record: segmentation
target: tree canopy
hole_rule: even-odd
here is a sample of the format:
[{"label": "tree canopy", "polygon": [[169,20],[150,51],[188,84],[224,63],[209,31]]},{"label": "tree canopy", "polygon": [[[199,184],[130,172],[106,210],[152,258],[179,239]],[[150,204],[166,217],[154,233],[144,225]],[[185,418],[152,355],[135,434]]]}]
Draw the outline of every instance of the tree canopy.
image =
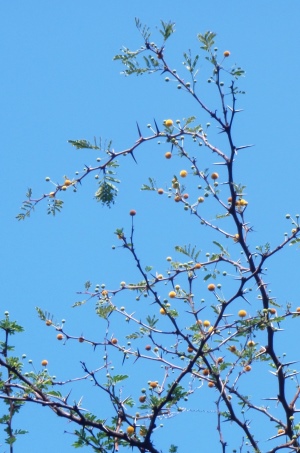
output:
[{"label": "tree canopy", "polygon": [[[196,51],[185,51],[182,71],[169,66],[166,50],[175,28],[172,22],[161,22],[157,42],[152,37],[151,30],[136,19],[142,42],[137,51],[124,47],[114,59],[122,64],[124,76],[160,74],[167,84],[174,83],[179,99],[183,92],[193,100],[195,113],[187,118],[166,118],[161,125],[156,119],[147,125],[137,124],[137,140],[129,147],[115,151],[113,141],[70,139],[68,143],[79,151],[97,153],[95,165],[85,165],[84,170],[57,183],[46,177],[49,190],[38,197],[29,188],[17,219],[26,221],[42,205],[46,205],[47,214],[56,216],[63,209],[66,192],[79,191],[89,177],[96,180],[95,200],[110,212],[117,199],[119,190],[125,190],[118,175],[121,157],[128,156],[137,170],[149,143],[159,147],[171,169],[175,159],[180,159],[181,171],[174,170],[166,185],[151,175],[141,188],[144,194],[157,197],[157,204],[163,197],[179,210],[187,223],[195,225],[193,234],[187,238],[182,228],[182,242],[164,258],[164,269],[145,264],[148,258],[143,255],[143,243],[137,233],[137,220],[141,213],[133,206],[125,220],[114,231],[117,245],[111,253],[127,253],[128,264],[136,270],[137,279],[131,282],[121,281],[115,274],[116,286],[112,288],[87,281],[74,302],[74,316],[81,316],[80,311],[93,303],[96,323],[101,318],[103,328],[97,337],[70,332],[64,322],[57,322],[55,314],[41,306],[37,307],[37,314],[45,326],[55,330],[57,340],[66,344],[84,344],[95,352],[95,362],[87,363],[82,352],[81,376],[55,377],[48,369],[48,359],[42,360],[39,368],[32,367],[14,352],[14,344],[20,341],[15,334],[23,334],[23,328],[6,313],[1,323],[1,399],[6,407],[1,420],[11,452],[18,437],[24,430],[15,426],[15,415],[28,404],[40,406],[69,421],[75,435],[74,448],[89,447],[91,451],[104,452],[134,448],[141,452],[157,453],[165,448],[159,445],[160,433],[165,430],[169,452],[177,452],[182,432],[172,430],[173,417],[183,417],[186,413],[196,418],[212,412],[214,421],[198,427],[218,437],[221,452],[238,451],[299,451],[300,422],[297,418],[297,403],[300,391],[297,378],[296,357],[287,357],[280,347],[280,339],[287,334],[282,326],[298,322],[300,307],[272,296],[266,266],[272,257],[299,243],[299,215],[286,214],[289,230],[278,244],[256,244],[252,239],[254,228],[248,215],[247,191],[238,170],[241,153],[256,153],[251,143],[237,143],[235,137],[235,121],[242,111],[244,69],[231,62],[231,50],[218,50],[216,33],[209,31],[197,35]],[[69,396],[77,384],[89,399],[101,401],[99,411],[85,407],[85,398]],[[161,248],[160,237],[147,237],[159,257]],[[204,99],[204,82],[199,83],[199,65],[207,73]],[[152,223],[160,225],[160,215],[155,215]],[[266,423],[266,428],[262,434],[261,426]]]}]

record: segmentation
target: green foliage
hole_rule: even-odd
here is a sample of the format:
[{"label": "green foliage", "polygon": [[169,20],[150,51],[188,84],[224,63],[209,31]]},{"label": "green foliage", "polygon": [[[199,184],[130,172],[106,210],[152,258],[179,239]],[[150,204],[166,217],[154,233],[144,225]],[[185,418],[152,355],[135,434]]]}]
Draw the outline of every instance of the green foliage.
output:
[{"label": "green foliage", "polygon": [[177,453],[178,449],[178,447],[172,444],[169,449],[169,453]]},{"label": "green foliage", "polygon": [[0,329],[4,330],[7,335],[13,335],[17,333],[20,333],[24,331],[24,328],[21,326],[15,321],[10,321],[8,315],[2,320],[0,320]]},{"label": "green foliage", "polygon": [[[18,401],[18,399],[11,399],[13,392],[12,390],[18,381],[18,373],[21,373],[23,365],[18,357],[9,356],[9,353],[14,350],[14,347],[9,345],[10,336],[20,333],[24,331],[23,327],[19,325],[16,321],[10,321],[8,312],[6,312],[4,319],[0,321],[0,330],[4,335],[5,340],[0,342],[1,346],[0,353],[0,366],[3,370],[7,370],[7,379],[2,380],[3,373],[0,374],[1,381],[0,382],[0,392],[1,398],[7,408],[7,413],[0,417],[0,424],[4,426],[4,433],[6,434],[5,443],[11,446],[10,451],[12,451],[12,446],[16,441],[18,436],[27,433],[27,431],[20,429],[13,429],[12,425],[12,421],[15,415],[18,414],[23,404],[22,400]],[[15,396],[19,395],[16,391]]]},{"label": "green foliage", "polygon": [[139,18],[135,18],[135,23],[137,28],[141,34],[145,42],[148,42],[151,35],[150,28],[145,25],[143,26]]},{"label": "green foliage", "polygon": [[142,185],[141,190],[154,191],[158,190],[157,189],[156,183],[154,179],[149,177],[148,179],[149,181],[149,185],[143,184],[143,187]]},{"label": "green foliage", "polygon": [[83,139],[81,140],[68,140],[68,144],[69,143],[77,149],[93,149],[98,150],[102,148],[98,147],[95,142],[95,145],[93,145],[88,141]]},{"label": "green foliage", "polygon": [[25,212],[20,213],[16,216],[17,220],[25,220],[26,217],[30,217],[31,211],[35,210],[34,209],[34,206],[31,200],[32,193],[32,189],[30,188],[29,187],[26,193],[27,200],[23,202],[22,207],[21,205],[21,210]]},{"label": "green foliage", "polygon": [[[196,117],[194,116],[192,116],[186,119],[184,117],[184,123],[182,127],[183,130],[189,133],[191,133],[194,139],[198,136],[197,135],[203,131],[202,127],[200,124],[193,127],[189,127],[194,121],[195,123]],[[193,134],[197,134],[195,135]]]},{"label": "green foliage", "polygon": [[184,63],[187,70],[191,73],[193,81],[195,78],[198,72],[196,69],[199,58],[199,54],[194,57],[192,57],[190,49],[187,54],[185,51],[183,55],[184,57]]},{"label": "green foliage", "polygon": [[[113,443],[111,439],[107,439],[106,433],[100,431],[96,432],[92,428],[84,427],[79,430],[75,429],[74,433],[77,439],[72,445],[74,448],[91,447],[93,451],[97,452],[102,451],[106,451],[105,448],[108,448],[109,452],[113,447]],[[94,424],[104,425],[105,420],[101,420],[91,413],[87,413],[85,416],[88,421]]]},{"label": "green foliage", "polygon": [[112,377],[110,377],[111,381],[111,383],[115,385],[116,384],[125,380],[128,379],[129,376],[127,375],[116,375]]},{"label": "green foliage", "polygon": [[150,329],[154,328],[158,321],[158,319],[154,316],[149,316],[149,314],[146,318],[146,321],[149,326]]},{"label": "green foliage", "polygon": [[118,190],[115,184],[121,183],[119,182],[121,181],[117,179],[113,176],[116,174],[113,169],[118,167],[117,161],[113,161],[108,163],[103,177],[99,182],[99,187],[96,192],[95,195],[97,202],[100,202],[108,207],[115,203],[115,199],[117,195]]},{"label": "green foliage", "polygon": [[215,45],[215,41],[214,40],[216,36],[216,34],[210,31],[207,32],[203,34],[198,34],[197,37],[201,44],[202,44],[201,49],[202,49],[208,52],[211,52],[212,47]]},{"label": "green foliage", "polygon": [[[119,60],[127,68],[121,73],[127,76],[132,74],[141,75],[145,73],[151,72],[148,66],[141,68],[136,58],[141,51],[132,52],[128,48],[124,47],[121,49],[123,54],[119,54],[114,57],[114,60]],[[153,72],[157,69],[156,66],[157,61],[156,61],[153,56],[151,60],[150,56],[146,62],[146,66],[149,61],[153,64],[154,63],[152,70]]]},{"label": "green foliage", "polygon": [[95,197],[98,202],[100,202],[108,207],[112,207],[110,206],[115,203],[115,199],[117,195],[118,191],[117,187],[113,184],[112,183],[111,181],[116,182],[120,182],[112,178],[104,177],[99,183],[99,187],[95,193]]},{"label": "green foliage", "polygon": [[57,214],[55,213],[60,213],[61,210],[63,206],[63,200],[53,199],[49,202],[47,212],[48,215],[51,214],[54,216]]},{"label": "green foliage", "polygon": [[147,291],[147,282],[144,280],[136,283],[129,283],[128,288],[128,289],[138,291],[136,292],[143,293],[146,289]]},{"label": "green foliage", "polygon": [[162,27],[159,31],[163,37],[164,43],[175,31],[175,23],[169,22],[168,23],[163,21],[161,21],[161,25]]},{"label": "green foliage", "polygon": [[53,315],[51,315],[48,311],[44,311],[40,308],[39,307],[35,307],[39,318],[43,321],[51,320],[53,319]]},{"label": "green foliage", "polygon": [[188,246],[175,246],[175,250],[179,253],[181,253],[187,256],[193,260],[194,261],[196,261],[198,257],[201,252],[201,250],[198,250],[197,252],[197,247],[195,246],[191,247],[190,243]]},{"label": "green foliage", "polygon": [[[230,72],[232,76],[234,76],[236,79],[240,77],[245,75],[245,71],[239,67],[235,68],[232,68]],[[244,94],[244,92],[243,91],[239,91],[240,94]]]},{"label": "green foliage", "polygon": [[115,308],[110,305],[103,305],[100,301],[96,307],[96,312],[99,317],[104,319],[108,319],[108,318]]},{"label": "green foliage", "polygon": [[[151,74],[157,71],[163,71],[164,65],[158,60],[162,60],[163,56],[163,47],[165,43],[174,31],[174,24],[170,22],[168,23],[161,21],[162,28],[158,31],[163,37],[163,45],[159,47],[154,43],[149,43],[150,33],[148,27],[141,24],[140,20],[136,18],[136,25],[144,40],[145,45],[136,51],[132,51],[126,47],[121,48],[122,53],[115,56],[114,59],[120,61],[126,68],[123,72],[124,75],[128,76],[133,74],[140,75],[147,73]],[[143,55],[143,66],[141,66],[137,58],[140,54],[146,51],[152,52],[148,56]]]},{"label": "green foliage", "polygon": [[300,242],[300,238],[296,238],[292,240],[291,240],[289,244],[290,245],[294,245]]},{"label": "green foliage", "polygon": [[222,254],[218,255],[216,256],[221,256],[226,255],[228,257],[230,256],[228,252],[221,244],[216,241],[213,241],[213,245],[214,243],[219,249],[220,247],[221,253]]}]

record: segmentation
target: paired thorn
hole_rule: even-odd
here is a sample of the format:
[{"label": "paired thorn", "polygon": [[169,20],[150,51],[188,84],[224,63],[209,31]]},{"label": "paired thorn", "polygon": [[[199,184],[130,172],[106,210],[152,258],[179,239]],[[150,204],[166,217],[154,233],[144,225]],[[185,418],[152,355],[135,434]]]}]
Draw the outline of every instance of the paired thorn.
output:
[{"label": "paired thorn", "polygon": [[160,132],[160,131],[157,125],[155,118],[154,117],[155,128],[156,126],[156,131],[159,136]]},{"label": "paired thorn", "polygon": [[137,127],[140,139],[141,137],[142,139],[142,136],[138,123],[136,122]]},{"label": "paired thorn", "polygon": [[133,152],[132,150],[130,154],[131,156],[137,165],[137,161],[133,153]]},{"label": "paired thorn", "polygon": [[141,356],[139,349],[137,347],[137,356],[134,362],[135,363]]}]

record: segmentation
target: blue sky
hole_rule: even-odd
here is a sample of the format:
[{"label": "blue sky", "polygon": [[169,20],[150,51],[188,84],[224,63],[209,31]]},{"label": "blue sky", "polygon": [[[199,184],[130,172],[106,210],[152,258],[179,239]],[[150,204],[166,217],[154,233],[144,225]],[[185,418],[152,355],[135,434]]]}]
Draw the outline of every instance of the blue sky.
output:
[{"label": "blue sky", "polygon": [[[117,227],[130,228],[129,209],[137,209],[136,238],[143,262],[163,271],[166,256],[174,254],[174,245],[198,242],[204,253],[210,249],[210,244],[181,211],[168,200],[139,190],[151,175],[164,187],[170,185],[170,178],[183,167],[179,158],[167,163],[162,155],[169,150],[153,144],[137,151],[138,166],[129,158],[122,159],[119,174],[122,183],[116,205],[111,209],[102,208],[93,198],[97,183],[91,177],[76,194],[69,192],[64,195],[65,206],[61,214],[54,218],[47,216],[45,203],[38,206],[33,216],[24,222],[17,222],[15,218],[29,186],[37,197],[50,190],[45,177],[61,183],[64,175],[72,177],[86,165],[95,165],[96,152],[77,151],[67,143],[67,139],[112,139],[114,148],[119,151],[132,145],[137,138],[136,120],[145,134],[154,117],[160,125],[166,117],[176,119],[195,115],[201,124],[208,121],[193,102],[172,83],[166,84],[160,75],[126,78],[120,75],[121,65],[111,59],[124,45],[134,49],[143,44],[133,22],[137,16],[153,30],[153,40],[158,37],[155,27],[163,20],[176,22],[176,33],[169,41],[166,54],[172,65],[183,74],[182,53],[190,48],[198,52],[197,34],[209,30],[217,32],[217,45],[221,51],[230,49],[232,63],[236,62],[246,70],[246,78],[238,82],[247,94],[239,99],[240,107],[244,109],[235,126],[235,139],[238,144],[256,144],[240,155],[237,176],[247,187],[248,217],[254,228],[252,244],[279,243],[285,231],[291,231],[284,215],[299,213],[298,154],[299,106],[300,88],[297,82],[299,71],[298,44],[300,39],[298,2],[264,1],[190,1],[186,7],[178,2],[139,1],[111,2],[66,0],[62,2],[30,1],[2,2],[0,9],[2,20],[0,45],[2,58],[1,81],[1,187],[2,199],[1,222],[1,241],[2,313],[6,310],[27,330],[19,340],[17,350],[33,360],[37,367],[44,358],[48,358],[50,371],[63,379],[80,373],[79,361],[82,357],[77,345],[68,342],[65,346],[56,341],[54,329],[47,330],[34,313],[36,305],[50,311],[58,322],[64,318],[71,335],[102,335],[104,325],[94,316],[92,303],[81,310],[70,308],[86,280],[116,288],[120,281],[134,279],[137,273],[125,253],[111,248],[117,241],[113,233]],[[44,453],[56,451],[72,452],[72,437],[62,433],[72,428],[33,406],[19,416],[20,424],[31,432],[16,444],[16,451],[39,451],[42,444]],[[290,248],[269,263],[268,283],[282,305],[289,301],[297,305],[298,250]],[[212,88],[205,82],[207,67],[201,60],[198,91],[209,102]],[[175,418],[175,430],[186,423],[187,414]],[[96,364],[95,356],[83,344],[86,357]],[[194,439],[188,441],[184,431],[181,438],[192,448]],[[211,440],[202,432],[204,445]]]}]

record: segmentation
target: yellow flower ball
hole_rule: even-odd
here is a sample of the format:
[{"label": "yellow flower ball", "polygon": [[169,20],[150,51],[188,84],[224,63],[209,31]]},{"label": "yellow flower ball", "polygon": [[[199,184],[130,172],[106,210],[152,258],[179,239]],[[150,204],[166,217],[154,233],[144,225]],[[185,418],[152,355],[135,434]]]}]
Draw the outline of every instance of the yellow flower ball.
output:
[{"label": "yellow flower ball", "polygon": [[238,314],[239,317],[243,318],[247,316],[247,312],[243,309],[239,311]]},{"label": "yellow flower ball", "polygon": [[135,430],[133,426],[128,426],[127,430],[127,434],[130,436],[131,436],[133,435]]}]

